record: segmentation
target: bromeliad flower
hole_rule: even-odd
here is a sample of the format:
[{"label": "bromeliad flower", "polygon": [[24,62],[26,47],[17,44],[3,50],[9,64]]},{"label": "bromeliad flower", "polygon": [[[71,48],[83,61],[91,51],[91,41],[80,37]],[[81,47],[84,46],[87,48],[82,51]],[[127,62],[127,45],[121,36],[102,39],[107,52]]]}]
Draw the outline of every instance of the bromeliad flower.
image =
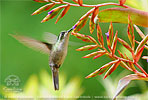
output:
[{"label": "bromeliad flower", "polygon": [[[63,9],[63,10],[56,20],[56,23],[65,15],[71,6],[76,7],[86,7],[90,8],[91,6],[91,9],[84,14],[77,22],[73,27],[73,30],[72,35],[83,41],[91,44],[78,48],[77,51],[96,50],[96,51],[86,55],[82,58],[88,58],[92,57],[95,59],[104,55],[112,59],[110,60],[113,60],[109,62],[101,67],[100,67],[95,71],[85,78],[89,78],[105,73],[104,79],[105,78],[111,74],[119,65],[124,68],[128,70],[133,72],[135,74],[131,74],[123,78],[119,81],[117,91],[115,94],[114,99],[118,96],[125,87],[129,84],[131,80],[143,80],[148,81],[148,75],[147,73],[138,63],[144,50],[144,49],[148,49],[148,35],[145,36],[141,30],[135,25],[137,25],[145,27],[148,27],[147,21],[148,17],[148,13],[143,11],[135,10],[137,9],[132,9],[126,5],[125,6],[126,0],[119,0],[119,3],[106,3],[94,5],[85,4],[84,5],[83,0],[72,0],[72,2],[66,2],[63,0],[53,0],[55,1],[50,0],[46,1],[47,0],[34,0],[37,2],[49,2],[51,3],[40,8],[35,12],[34,11],[33,15],[38,14],[51,8],[55,5],[61,4],[62,5],[58,6],[50,11],[46,17],[41,22],[45,22],[53,18]],[[130,42],[130,44],[117,36],[119,34],[117,30],[115,34],[115,35],[114,35],[112,22],[113,24],[114,22],[121,23],[127,23],[128,25],[127,32],[127,36]],[[82,28],[86,25],[89,18],[90,18],[89,23],[89,27],[91,35],[94,31],[96,25],[98,42],[91,36],[78,33]],[[105,42],[103,38],[101,27],[100,28],[99,22],[110,22],[110,25],[107,33],[105,33],[107,39],[106,40],[108,48],[104,47]],[[130,59],[127,54],[123,53],[119,50],[117,50],[119,54],[119,56],[116,55],[116,51],[118,42],[119,43],[129,51],[132,56]],[[121,6],[117,8],[110,8],[99,11],[99,8],[103,6],[107,6],[108,5]],[[134,27],[142,39],[140,42],[136,40],[135,39],[134,31]],[[135,42],[139,44],[136,48]],[[143,57],[144,60],[148,57]],[[95,23],[94,21],[95,18]]]},{"label": "bromeliad flower", "polygon": [[106,38],[109,39],[109,32],[108,32],[104,34],[108,37]]},{"label": "bromeliad flower", "polygon": [[[112,22],[109,27],[109,31],[106,33],[105,34],[107,39],[107,44],[109,51],[105,47],[105,46],[101,44],[104,44],[104,41],[101,40],[103,40],[102,33],[100,26],[97,27],[97,35],[99,44],[96,42],[91,42],[89,43],[94,43],[97,45],[90,45],[84,46],[76,50],[81,51],[83,51],[95,49],[99,48],[99,51],[93,52],[83,57],[83,58],[87,58],[94,57],[94,59],[95,59],[102,56],[103,55],[105,55],[113,60],[113,61],[110,62],[106,64],[90,74],[85,78],[87,78],[96,77],[94,76],[100,75],[104,73],[105,73],[104,79],[108,76],[120,65],[120,66],[129,70],[135,73],[136,74],[131,74],[123,78],[119,81],[117,90],[115,94],[114,99],[120,94],[123,90],[131,81],[132,80],[143,80],[148,81],[148,75],[144,69],[138,64],[138,62],[141,57],[143,51],[145,47],[148,40],[148,35],[145,36],[141,42],[139,42],[139,44],[135,50],[134,46],[135,48],[134,41],[134,33],[131,33],[133,35],[129,36],[132,31],[130,31],[133,27],[129,16],[129,25],[127,34],[129,39],[130,41],[131,39],[131,46],[125,41],[117,36],[118,35],[118,31],[116,31],[115,35],[111,32],[113,32],[112,28],[113,30]],[[117,41],[123,45],[131,54],[132,55],[132,59],[129,59],[127,55],[124,53],[123,55],[118,49],[118,52],[120,56],[118,57],[115,53],[116,49]],[[86,36],[79,33],[73,33],[71,34],[82,40],[85,42],[86,42],[90,39],[88,38],[86,38]],[[135,66],[141,70],[141,72],[138,71],[135,67]],[[143,59],[146,59],[148,57],[143,57]],[[93,39],[93,41],[96,41],[94,38]],[[87,37],[91,37],[89,36],[87,36]],[[132,36],[133,38],[130,37]],[[87,41],[85,40],[88,39]]]}]

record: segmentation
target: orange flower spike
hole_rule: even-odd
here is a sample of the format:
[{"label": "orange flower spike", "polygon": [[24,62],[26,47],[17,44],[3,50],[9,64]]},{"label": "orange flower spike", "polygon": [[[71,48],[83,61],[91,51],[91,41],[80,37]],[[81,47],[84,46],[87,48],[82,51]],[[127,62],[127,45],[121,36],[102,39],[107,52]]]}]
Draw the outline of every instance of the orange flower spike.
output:
[{"label": "orange flower spike", "polygon": [[90,58],[95,56],[100,52],[98,51],[91,53],[87,55],[86,55],[83,57],[81,58]]},{"label": "orange flower spike", "polygon": [[59,13],[61,9],[66,7],[66,5],[62,5],[62,6],[57,7],[52,10],[49,12],[48,11],[48,15],[40,22],[42,23],[48,21],[48,20],[53,18]]},{"label": "orange flower spike", "polygon": [[125,4],[126,0],[119,0],[120,5],[123,6],[121,5]]},{"label": "orange flower spike", "polygon": [[98,42],[103,46],[104,46],[103,35],[102,36],[102,31],[100,27],[99,23],[97,23],[97,34]]},{"label": "orange flower spike", "polygon": [[104,53],[104,51],[100,50],[101,51],[97,51],[89,54],[81,58],[90,58],[102,53]]},{"label": "orange flower spike", "polygon": [[137,62],[138,62],[141,56],[145,46],[141,47],[137,53],[134,61]]},{"label": "orange flower spike", "polygon": [[126,54],[125,52],[124,54],[126,59],[130,60]]},{"label": "orange flower spike", "polygon": [[78,3],[81,7],[83,4],[83,0],[78,0]]},{"label": "orange flower spike", "polygon": [[67,13],[70,8],[70,4],[69,6],[68,4],[58,17],[56,21],[56,23],[62,18],[63,18],[66,13]]},{"label": "orange flower spike", "polygon": [[104,79],[109,75],[117,68],[121,61],[119,59],[115,64],[114,63],[106,73],[104,77]]},{"label": "orange flower spike", "polygon": [[99,46],[96,45],[88,45],[81,47],[75,50],[79,51],[83,51],[95,49]]},{"label": "orange flower spike", "polygon": [[133,63],[129,62],[130,67],[135,73],[136,71],[136,70]]},{"label": "orange flower spike", "polygon": [[111,43],[109,37],[109,32],[105,33],[105,34],[107,38],[107,45],[110,51],[111,51]]},{"label": "orange flower spike", "polygon": [[125,58],[122,53],[118,50],[117,50],[120,56],[120,57]]},{"label": "orange flower spike", "polygon": [[99,12],[99,7],[95,7],[95,8],[92,14],[92,20],[94,23],[94,18],[96,17]]},{"label": "orange flower spike", "polygon": [[78,1],[76,0],[72,0],[73,2],[78,3]]},{"label": "orange flower spike", "polygon": [[135,28],[138,33],[142,39],[145,37],[145,36],[141,30],[135,25],[134,26]]},{"label": "orange flower spike", "polygon": [[47,4],[41,7],[31,14],[34,15],[39,14],[43,12],[44,11],[46,11],[53,7],[54,7],[55,3],[49,3],[51,4]]},{"label": "orange flower spike", "polygon": [[93,43],[98,44],[96,40],[92,37],[88,35],[87,36]]},{"label": "orange flower spike", "polygon": [[133,25],[129,14],[128,19],[128,31],[127,29],[128,37],[129,38],[132,48],[133,52],[134,51],[135,45],[135,41],[134,30]]},{"label": "orange flower spike", "polygon": [[86,16],[81,19],[75,24],[73,28],[75,30],[73,30],[75,33],[79,31],[85,26],[88,19],[88,16]]},{"label": "orange flower spike", "polygon": [[107,52],[103,51],[101,52],[92,59],[95,59],[102,56]]},{"label": "orange flower spike", "polygon": [[93,19],[90,19],[89,24],[90,33],[92,34],[95,28],[95,23],[91,20]]},{"label": "orange flower spike", "polygon": [[95,76],[103,74],[111,65],[119,61],[117,60],[113,61],[112,61],[106,64],[100,68],[93,72],[84,78],[88,78],[95,77]]},{"label": "orange flower spike", "polygon": [[73,33],[72,31],[72,35],[73,35],[82,40],[83,41],[91,43],[96,43],[94,38],[90,36],[85,35],[78,33]]},{"label": "orange flower spike", "polygon": [[114,37],[111,49],[112,51],[112,55],[114,55],[116,48],[117,43],[117,39],[118,31],[116,31],[116,33]]},{"label": "orange flower spike", "polygon": [[131,52],[133,52],[132,49],[128,44],[128,43],[123,40],[119,38],[117,40],[127,49]]},{"label": "orange flower spike", "polygon": [[91,33],[92,34],[95,28],[95,24],[94,19],[99,12],[99,7],[95,7],[95,8],[92,13],[89,23],[90,34]]},{"label": "orange flower spike", "polygon": [[136,56],[138,52],[141,47],[142,47],[147,43],[148,39],[148,33],[139,44],[137,48],[136,49],[135,54]]},{"label": "orange flower spike", "polygon": [[109,28],[109,30],[108,30],[110,43],[111,45],[113,41],[113,26],[111,21]]}]

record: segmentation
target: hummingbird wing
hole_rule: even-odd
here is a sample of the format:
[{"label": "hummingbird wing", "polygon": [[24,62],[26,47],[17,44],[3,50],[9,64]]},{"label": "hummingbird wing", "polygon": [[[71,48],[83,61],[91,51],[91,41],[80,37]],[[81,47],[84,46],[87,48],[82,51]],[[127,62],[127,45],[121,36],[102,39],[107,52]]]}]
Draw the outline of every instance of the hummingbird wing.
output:
[{"label": "hummingbird wing", "polygon": [[[57,36],[54,34],[47,32],[45,32],[43,36],[43,39],[49,43],[54,44],[56,43],[58,36]],[[84,43],[80,43],[71,41],[69,41],[69,46],[80,46],[84,45]]]},{"label": "hummingbird wing", "polygon": [[55,44],[57,40],[57,39],[59,37],[54,34],[47,32],[45,32],[43,36],[43,39],[49,43],[51,44]]},{"label": "hummingbird wing", "polygon": [[51,44],[44,42],[33,39],[25,36],[15,35],[10,34],[11,36],[26,46],[38,51],[40,51],[40,52],[45,54],[49,54],[52,47],[52,44]]}]

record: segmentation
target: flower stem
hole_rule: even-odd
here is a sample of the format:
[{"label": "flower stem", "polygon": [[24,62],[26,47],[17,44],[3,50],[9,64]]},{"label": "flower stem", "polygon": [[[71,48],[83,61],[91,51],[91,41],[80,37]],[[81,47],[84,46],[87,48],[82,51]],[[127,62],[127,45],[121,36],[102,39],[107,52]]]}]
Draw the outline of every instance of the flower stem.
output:
[{"label": "flower stem", "polygon": [[[80,6],[83,7],[100,7],[110,5],[120,6],[126,8],[131,8],[129,6],[125,5],[121,5],[117,3],[103,3],[101,4],[94,5],[90,5],[84,4]],[[77,6],[77,7],[81,5],[75,4],[73,4],[68,2],[62,1],[64,2],[58,2],[52,1],[53,3],[60,4],[67,4],[71,6]]]}]

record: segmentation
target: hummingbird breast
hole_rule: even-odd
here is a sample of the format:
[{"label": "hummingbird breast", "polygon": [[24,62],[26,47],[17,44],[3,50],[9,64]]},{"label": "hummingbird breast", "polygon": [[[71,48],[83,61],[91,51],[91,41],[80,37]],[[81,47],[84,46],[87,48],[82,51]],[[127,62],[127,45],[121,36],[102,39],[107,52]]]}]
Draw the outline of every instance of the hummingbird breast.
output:
[{"label": "hummingbird breast", "polygon": [[67,54],[67,47],[68,45],[63,42],[59,42],[55,44],[52,49],[50,54],[49,63],[50,67],[54,67],[55,66],[60,67],[60,66],[64,61],[65,58]]}]

